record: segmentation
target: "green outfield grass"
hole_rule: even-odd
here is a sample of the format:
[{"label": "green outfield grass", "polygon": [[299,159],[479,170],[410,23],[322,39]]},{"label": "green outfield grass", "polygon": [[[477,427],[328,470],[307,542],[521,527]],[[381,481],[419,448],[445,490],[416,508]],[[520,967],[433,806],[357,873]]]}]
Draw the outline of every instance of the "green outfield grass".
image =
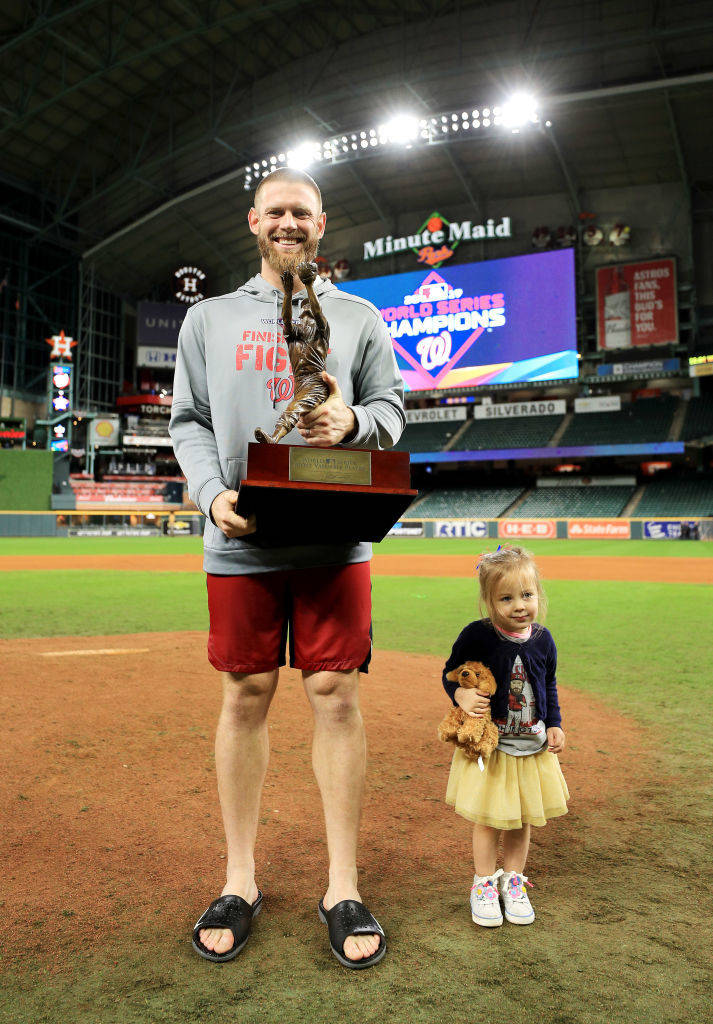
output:
[{"label": "green outfield grass", "polygon": [[0,556],[18,555],[31,557],[45,555],[73,555],[77,554],[94,555],[124,554],[128,555],[143,554],[182,554],[200,552],[202,548],[202,536],[194,535],[186,537],[64,537],[0,537]]},{"label": "green outfield grass", "polygon": [[[189,537],[128,537],[16,538],[0,537],[0,556],[13,555],[65,555],[76,554],[97,555],[120,554],[166,554],[200,552],[202,548],[202,536],[197,535]],[[636,555],[650,557],[713,557],[713,542],[662,540],[559,540],[524,540],[521,544],[536,554],[585,556]],[[476,554],[483,550],[494,550],[500,542],[495,539],[454,539],[386,538],[383,542],[374,545],[374,553],[388,554]]]},{"label": "green outfield grass", "polygon": [[[565,684],[594,692],[622,704],[643,720],[653,724],[671,695],[696,703],[704,701],[713,673],[713,620],[709,587],[700,585],[613,581],[585,581],[549,580],[546,587],[549,604],[547,623],[560,647],[560,674]],[[202,573],[123,572],[76,570],[3,574],[4,608],[0,632],[4,637],[77,636],[208,629],[205,581]],[[373,581],[374,643],[381,648],[446,657],[459,631],[478,614],[476,581],[464,578],[374,576]],[[651,665],[659,678],[666,678],[666,688],[651,686]],[[38,592],[56,596],[45,603],[38,601]]]},{"label": "green outfield grass", "polygon": [[[383,912],[400,945],[378,970],[348,974],[310,948],[314,911],[309,900],[290,915],[283,909],[259,925],[261,954],[219,969],[197,961],[175,923],[163,921],[157,892],[158,940],[154,951],[144,922],[123,924],[106,950],[76,949],[50,974],[37,958],[5,974],[0,1011],[21,1024],[155,1024],[283,1024],[361,1022],[368,1024],[446,1024],[478,1014],[504,1024],[676,1024],[705,1019],[711,978],[706,954],[711,898],[707,878],[712,818],[709,784],[713,748],[699,712],[707,707],[713,668],[713,622],[710,587],[684,584],[551,580],[546,586],[550,607],[547,622],[559,646],[559,684],[603,700],[624,716],[615,748],[601,749],[599,771],[627,775],[630,789],[602,806],[581,807],[538,840],[550,874],[541,880],[550,897],[538,892],[538,923],[531,929],[464,930],[464,898],[454,881],[472,870],[466,829],[455,823],[452,844],[438,865],[407,852],[421,867]],[[89,635],[207,628],[203,574],[77,570],[2,574],[3,636]],[[377,648],[447,657],[460,628],[477,615],[475,579],[374,576],[374,642]],[[199,551],[200,538],[50,540],[0,541],[0,553],[115,553]],[[713,545],[691,542],[545,541],[526,544],[540,554],[711,555]],[[388,540],[377,549],[386,553],[475,553],[498,542]],[[642,784],[632,742],[646,746],[647,781]],[[409,697],[409,679],[400,680],[406,713],[420,713]],[[289,838],[299,858],[298,830]]]},{"label": "green outfield grass", "polygon": [[561,555],[603,557],[626,555],[652,557],[713,557],[713,543],[697,541],[631,540],[571,540],[565,539],[543,540],[501,541],[491,538],[485,538],[481,540],[440,538],[434,539],[406,538],[387,538],[380,544],[374,546],[374,551],[389,554],[473,554],[486,550],[495,550],[500,543],[519,544],[537,555]]}]

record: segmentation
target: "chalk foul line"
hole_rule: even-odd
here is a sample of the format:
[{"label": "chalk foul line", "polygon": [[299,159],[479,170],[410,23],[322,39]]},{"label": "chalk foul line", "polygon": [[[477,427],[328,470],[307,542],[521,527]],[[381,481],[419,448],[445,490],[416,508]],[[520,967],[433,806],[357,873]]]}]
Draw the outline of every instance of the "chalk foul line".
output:
[{"label": "chalk foul line", "polygon": [[117,649],[93,649],[89,650],[85,649],[40,652],[41,656],[46,657],[81,656],[112,655],[123,655],[133,653],[145,653],[149,651],[149,648],[121,648]]}]

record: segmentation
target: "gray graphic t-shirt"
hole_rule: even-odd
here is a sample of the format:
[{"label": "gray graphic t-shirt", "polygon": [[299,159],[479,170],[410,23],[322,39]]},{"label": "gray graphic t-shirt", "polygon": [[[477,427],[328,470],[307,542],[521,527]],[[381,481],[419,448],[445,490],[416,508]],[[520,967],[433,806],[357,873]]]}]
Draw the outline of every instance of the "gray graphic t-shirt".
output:
[{"label": "gray graphic t-shirt", "polygon": [[519,654],[513,664],[509,689],[507,718],[494,720],[499,732],[499,741],[497,749],[505,753],[517,756],[523,756],[539,752],[547,742],[546,728],[544,722],[536,719],[535,698],[533,690],[526,673]]}]

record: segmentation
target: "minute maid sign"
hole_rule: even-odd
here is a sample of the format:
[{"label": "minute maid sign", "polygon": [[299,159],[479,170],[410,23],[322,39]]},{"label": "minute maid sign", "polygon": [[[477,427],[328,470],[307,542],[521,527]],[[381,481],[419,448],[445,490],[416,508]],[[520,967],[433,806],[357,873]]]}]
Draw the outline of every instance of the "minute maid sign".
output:
[{"label": "minute maid sign", "polygon": [[417,233],[401,237],[387,236],[364,242],[363,257],[365,261],[410,249],[415,253],[419,262],[431,267],[437,267],[450,258],[461,241],[472,241],[484,239],[508,238],[512,236],[510,217],[504,216],[497,224],[491,217],[483,224],[474,224],[469,220],[458,222],[449,221],[435,210],[423,223]]}]

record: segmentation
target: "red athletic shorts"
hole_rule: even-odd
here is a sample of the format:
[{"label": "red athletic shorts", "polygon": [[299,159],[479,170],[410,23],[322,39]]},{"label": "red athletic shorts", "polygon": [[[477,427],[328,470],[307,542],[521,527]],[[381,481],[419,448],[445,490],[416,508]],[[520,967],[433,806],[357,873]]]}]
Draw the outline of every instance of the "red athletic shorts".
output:
[{"label": "red athletic shorts", "polygon": [[371,651],[371,590],[369,561],[344,565],[236,575],[206,574],[210,622],[207,658],[216,669],[235,673],[255,673],[273,670],[286,662],[286,642],[289,628],[290,665],[306,671],[346,671],[358,668],[366,673]]}]

